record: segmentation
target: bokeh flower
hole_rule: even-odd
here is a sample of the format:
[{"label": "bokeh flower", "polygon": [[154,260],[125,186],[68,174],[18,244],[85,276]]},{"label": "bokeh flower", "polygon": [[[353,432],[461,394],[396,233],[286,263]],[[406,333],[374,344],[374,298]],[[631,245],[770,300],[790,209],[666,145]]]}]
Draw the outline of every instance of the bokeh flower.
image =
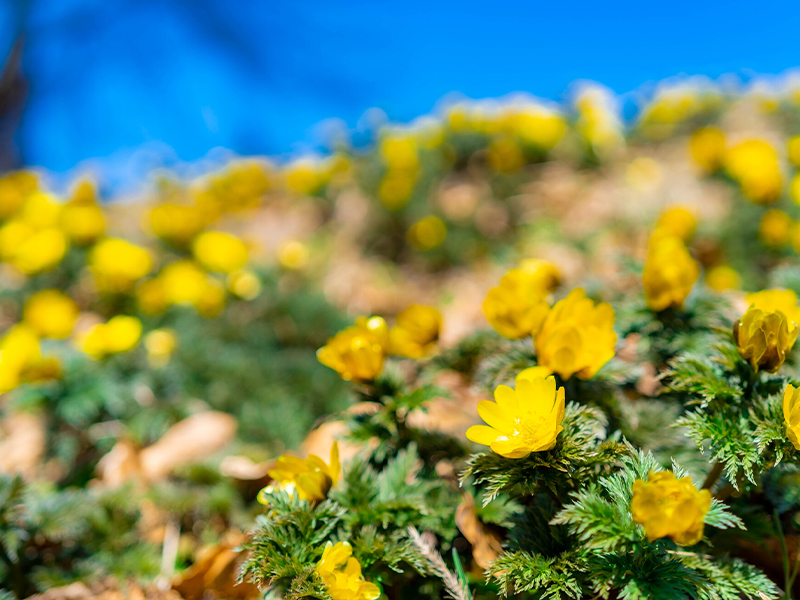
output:
[{"label": "bokeh flower", "polygon": [[781,310],[765,311],[751,306],[740,319],[734,322],[733,330],[734,338],[739,354],[750,363],[755,372],[762,370],[772,373],[776,372],[784,362],[788,353],[792,348],[800,331],[797,324],[790,320]]},{"label": "bokeh flower", "polygon": [[495,452],[507,458],[523,458],[534,452],[551,450],[555,445],[558,434],[563,430],[561,425],[565,410],[565,394],[563,388],[556,389],[556,382],[553,376],[539,377],[517,377],[514,389],[504,385],[498,386],[494,393],[495,401],[481,401],[478,405],[478,413],[487,425],[478,425],[470,427],[466,433],[467,438],[476,443],[489,446]]},{"label": "bokeh flower", "polygon": [[719,129],[715,127],[707,127],[696,130],[692,135],[690,141],[690,153],[695,163],[708,173],[713,173],[719,170],[722,165],[725,151],[726,142],[724,133]]},{"label": "bokeh flower", "polygon": [[234,235],[219,231],[207,231],[197,236],[193,243],[193,253],[198,262],[211,272],[231,273],[243,267],[247,261],[248,255],[247,247],[243,241]]},{"label": "bokeh flower", "polygon": [[647,258],[643,271],[643,283],[646,302],[650,310],[661,311],[671,307],[680,309],[699,276],[700,270],[699,265],[691,256],[680,238],[673,236],[667,236],[651,240]]},{"label": "bokeh flower", "polygon": [[743,194],[756,204],[772,204],[780,195],[782,189],[783,181],[776,150],[769,142],[758,139],[750,139],[742,142],[728,149],[725,154],[724,162],[727,173],[740,184]]},{"label": "bokeh flower", "polygon": [[91,270],[94,275],[97,286],[102,291],[114,293],[127,293],[131,291],[138,280],[149,274],[153,267],[153,259],[150,253],[144,248],[119,238],[107,238],[97,243],[89,252],[88,262]]},{"label": "bokeh flower", "polygon": [[23,321],[27,324],[41,337],[60,339],[66,338],[71,334],[79,313],[78,306],[71,298],[61,291],[56,289],[47,289],[36,293],[26,301],[23,313]]},{"label": "bokeh flower", "polygon": [[547,296],[558,280],[558,274],[549,268],[550,263],[538,263],[524,263],[521,268],[511,270],[501,278],[500,285],[490,289],[483,303],[483,312],[492,327],[503,336],[513,340],[537,334],[550,308],[546,301]]},{"label": "bokeh flower", "polygon": [[105,323],[96,324],[84,331],[76,340],[78,347],[93,358],[98,359],[106,358],[111,355],[126,352],[136,347],[141,336],[142,330],[142,323],[135,317],[123,315],[117,315]]},{"label": "bokeh flower", "polygon": [[327,344],[317,351],[317,357],[320,363],[337,371],[343,379],[365,382],[374,380],[382,371],[384,362],[389,346],[389,328],[382,317],[359,317],[354,325],[341,331],[328,340]]},{"label": "bokeh flower", "polygon": [[86,246],[93,243],[105,233],[106,221],[102,208],[97,204],[95,188],[91,182],[83,181],[76,188],[72,198],[63,208],[61,212],[61,226],[72,243],[81,246]]},{"label": "bokeh flower", "polygon": [[390,331],[390,353],[411,358],[419,358],[431,352],[439,339],[442,323],[442,317],[438,310],[429,306],[415,304],[410,306],[398,314],[396,324]]},{"label": "bokeh flower", "polygon": [[575,374],[582,379],[590,379],[606,363],[614,356],[617,335],[614,331],[614,309],[607,303],[595,304],[591,299],[587,298],[584,289],[576,288],[565,298],[556,303],[547,315],[539,332],[534,339],[539,364],[558,374],[565,380]]},{"label": "bokeh flower", "polygon": [[0,393],[8,392],[23,383],[59,378],[61,374],[60,366],[56,358],[42,356],[39,339],[34,329],[25,323],[20,323],[11,327],[0,340]]},{"label": "bokeh flower", "polygon": [[162,367],[168,363],[177,346],[178,339],[174,330],[166,328],[151,330],[144,338],[144,345],[147,352],[147,359],[151,367],[158,368]]},{"label": "bokeh flower", "polygon": [[704,519],[711,506],[711,494],[707,489],[697,490],[688,476],[678,480],[672,472],[663,471],[656,473],[651,473],[647,481],[637,479],[633,485],[633,496],[631,504],[631,511],[635,522],[642,525],[650,542],[669,536],[677,545],[694,545],[702,539],[704,528]]},{"label": "bokeh flower", "polygon": [[798,300],[797,295],[793,290],[783,289],[769,289],[756,292],[752,292],[745,295],[745,299],[748,305],[766,312],[771,312],[780,311],[787,316],[789,320],[800,325],[800,306],[798,306]]},{"label": "bokeh flower", "polygon": [[775,248],[780,248],[786,245],[789,241],[793,223],[791,218],[785,211],[778,209],[771,209],[764,212],[759,225],[759,237],[765,245]]},{"label": "bokeh flower", "polygon": [[681,238],[684,242],[688,242],[694,234],[697,224],[693,211],[684,206],[678,205],[669,208],[662,212],[655,226],[657,230],[666,234]]},{"label": "bokeh flower", "polygon": [[796,449],[800,450],[800,388],[797,388],[790,384],[787,384],[783,397],[783,409],[785,421],[785,427],[787,436]]}]

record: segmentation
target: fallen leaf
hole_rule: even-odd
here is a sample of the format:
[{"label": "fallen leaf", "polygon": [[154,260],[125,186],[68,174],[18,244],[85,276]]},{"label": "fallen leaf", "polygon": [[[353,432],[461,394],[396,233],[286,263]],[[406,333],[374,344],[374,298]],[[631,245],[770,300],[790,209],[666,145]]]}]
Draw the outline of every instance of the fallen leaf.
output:
[{"label": "fallen leaf", "polygon": [[462,534],[472,546],[473,558],[476,565],[482,570],[487,568],[502,552],[502,541],[499,535],[479,520],[476,514],[474,501],[471,495],[465,494],[461,503],[456,510],[455,519],[458,527]]},{"label": "fallen leaf", "polygon": [[260,597],[260,592],[256,586],[248,582],[236,583],[240,564],[244,558],[243,553],[234,549],[245,539],[241,537],[237,540],[231,540],[218,544],[208,546],[199,552],[196,562],[182,573],[173,578],[172,588],[177,591],[187,600],[206,600],[209,596],[229,600],[241,600]]},{"label": "fallen leaf", "polygon": [[27,478],[32,478],[36,473],[41,463],[46,447],[46,423],[43,415],[26,412],[16,412],[6,417],[0,424],[0,469],[0,473],[15,474],[20,474]]}]

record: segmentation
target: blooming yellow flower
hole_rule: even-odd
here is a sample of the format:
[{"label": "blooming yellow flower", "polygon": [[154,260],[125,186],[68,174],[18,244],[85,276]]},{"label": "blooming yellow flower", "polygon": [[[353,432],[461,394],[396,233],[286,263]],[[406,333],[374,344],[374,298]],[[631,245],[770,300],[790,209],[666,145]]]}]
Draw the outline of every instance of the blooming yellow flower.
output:
[{"label": "blooming yellow flower", "polygon": [[[338,481],[341,470],[339,455],[338,442],[334,440],[330,453],[329,463],[327,464],[319,457],[311,453],[307,459],[302,459],[294,456],[284,455],[278,458],[275,464],[275,468],[269,471],[268,475],[273,479],[276,485],[272,485],[264,490],[273,491],[276,487],[290,492],[297,491],[299,498],[314,501],[321,501],[325,499],[331,487],[335,486]],[[263,503],[268,503],[260,494],[259,500]]]},{"label": "blooming yellow flower", "polygon": [[635,522],[643,526],[649,542],[668,536],[678,545],[693,545],[702,539],[704,528],[704,517],[710,508],[712,499],[709,491],[705,489],[698,491],[688,476],[678,480],[672,472],[666,471],[651,474],[646,482],[638,479],[634,482],[631,510]]},{"label": "blooming yellow flower", "polygon": [[690,153],[695,163],[708,173],[713,173],[719,170],[722,164],[724,155],[726,142],[724,133],[720,129],[713,127],[708,127],[697,130],[693,133],[690,141]]},{"label": "blooming yellow flower", "polygon": [[262,286],[261,282],[257,275],[252,271],[247,269],[241,269],[228,275],[226,282],[227,288],[233,295],[244,300],[252,300],[258,296],[261,292]]},{"label": "blooming yellow flower", "polygon": [[656,229],[682,239],[686,242],[690,240],[694,234],[697,223],[693,212],[689,209],[683,206],[678,205],[666,209],[660,216],[656,224]]},{"label": "blooming yellow flower", "polygon": [[334,545],[328,540],[321,559],[317,564],[315,571],[325,584],[332,600],[375,600],[381,596],[380,590],[375,584],[365,581],[361,573],[361,567],[359,563],[352,555],[352,548],[348,542],[340,542]]},{"label": "blooming yellow flower", "polygon": [[740,143],[726,151],[724,161],[726,170],[731,177],[738,181],[745,196],[757,204],[770,204],[780,197],[783,182],[776,150],[768,142],[758,139],[751,139]]},{"label": "blooming yellow flower", "polygon": [[42,358],[38,336],[33,329],[25,323],[20,323],[10,328],[0,340],[0,393],[8,392],[23,383],[58,378],[61,373],[58,361],[54,358]]},{"label": "blooming yellow flower", "polygon": [[96,324],[85,331],[77,338],[76,342],[79,348],[97,360],[111,355],[128,351],[132,349],[138,344],[142,330],[142,325],[138,318],[124,315],[117,315],[105,323]]},{"label": "blooming yellow flower", "polygon": [[494,393],[495,402],[483,401],[478,404],[478,413],[488,425],[478,425],[470,427],[466,433],[467,438],[476,443],[490,446],[493,451],[507,458],[523,458],[534,452],[550,450],[555,446],[557,437],[562,430],[561,424],[565,410],[565,394],[563,388],[556,389],[556,382],[553,376],[539,377],[517,377],[514,389],[504,385],[498,386]]},{"label": "blooming yellow flower", "polygon": [[518,268],[525,273],[530,276],[531,285],[535,286],[547,293],[551,292],[561,284],[561,275],[556,265],[549,261],[542,259],[528,258],[521,261]]},{"label": "blooming yellow flower", "polygon": [[327,184],[331,175],[330,171],[319,161],[307,158],[298,160],[286,167],[283,174],[286,185],[290,190],[299,194],[308,195],[313,195]]},{"label": "blooming yellow flower", "polygon": [[717,265],[709,269],[706,275],[706,282],[709,287],[717,291],[722,291],[734,289],[739,289],[741,286],[741,275],[734,269],[727,265]]},{"label": "blooming yellow flower", "polygon": [[154,330],[148,333],[144,339],[144,345],[147,352],[148,363],[153,367],[157,368],[166,365],[170,359],[177,346],[177,334],[171,329],[164,328]]},{"label": "blooming yellow flower", "polygon": [[59,228],[49,227],[37,231],[21,243],[16,249],[12,261],[23,273],[30,275],[50,270],[59,264],[67,252],[69,244],[66,236]]},{"label": "blooming yellow flower", "polygon": [[344,329],[328,340],[327,344],[317,351],[317,359],[324,365],[336,370],[344,380],[373,381],[382,371],[383,365],[389,344],[389,331],[386,323],[382,317],[359,317],[356,321],[354,326]]},{"label": "blooming yellow flower", "polygon": [[58,339],[64,339],[70,335],[77,319],[79,310],[75,302],[68,296],[59,290],[53,289],[47,289],[36,293],[26,301],[23,314],[23,321],[31,327],[39,336]]},{"label": "blooming yellow flower", "polygon": [[537,334],[550,308],[545,299],[551,288],[553,281],[546,268],[534,269],[530,262],[527,269],[512,269],[501,278],[500,285],[490,289],[483,303],[483,312],[492,327],[503,336],[513,340]]},{"label": "blooming yellow flower", "polygon": [[219,231],[210,231],[200,234],[193,242],[193,252],[195,257],[208,271],[230,273],[243,267],[248,257],[247,247],[243,241],[234,235]]},{"label": "blooming yellow flower", "polygon": [[670,307],[680,308],[699,276],[700,269],[698,264],[691,256],[680,238],[672,236],[668,236],[651,240],[648,256],[643,271],[643,282],[645,297],[648,306],[651,310],[660,311]]},{"label": "blooming yellow flower", "polygon": [[153,260],[150,253],[143,247],[132,244],[126,240],[115,238],[107,238],[97,243],[89,252],[88,263],[99,289],[106,292],[117,293],[126,293],[132,290],[136,282],[150,272],[153,267]]},{"label": "blooming yellow flower", "polygon": [[35,192],[26,199],[18,217],[36,229],[42,229],[56,227],[59,223],[63,207],[58,201],[56,197],[51,194],[42,192]]},{"label": "blooming yellow flower", "polygon": [[417,171],[409,172],[402,170],[388,170],[380,183],[377,192],[378,198],[387,209],[391,211],[397,211],[406,205],[409,200],[417,181]]},{"label": "blooming yellow flower", "polygon": [[419,251],[426,251],[438,247],[445,241],[447,234],[447,228],[445,223],[438,216],[429,216],[419,220],[410,227],[407,232],[407,241],[413,248]]},{"label": "blooming yellow flower", "polygon": [[796,388],[792,385],[788,383],[783,396],[783,406],[785,421],[785,425],[787,436],[793,445],[800,451],[800,439],[797,434],[800,434],[800,388]]},{"label": "blooming yellow flower", "polygon": [[796,324],[800,324],[800,306],[798,306],[798,299],[795,291],[784,289],[771,289],[746,294],[745,299],[748,305],[766,312],[772,312],[779,311],[786,315],[788,319]]},{"label": "blooming yellow flower", "polygon": [[282,267],[291,270],[297,270],[302,268],[307,264],[309,256],[309,251],[307,246],[303,243],[297,240],[288,240],[281,244],[278,250],[278,259]]},{"label": "blooming yellow flower", "polygon": [[429,353],[435,346],[439,338],[442,322],[441,314],[436,308],[415,304],[410,306],[397,315],[397,324],[390,331],[390,353],[411,358],[419,358]]},{"label": "blooming yellow flower", "polygon": [[793,223],[791,218],[785,211],[778,209],[771,209],[764,212],[759,225],[759,237],[764,244],[771,247],[779,248],[784,246],[788,243]]},{"label": "blooming yellow flower", "polygon": [[165,266],[160,272],[157,278],[160,282],[165,301],[170,305],[197,305],[205,290],[208,274],[195,262],[185,258]]},{"label": "blooming yellow flower", "polygon": [[614,309],[607,303],[594,304],[591,299],[587,298],[584,289],[576,288],[565,298],[556,303],[547,315],[539,332],[535,337],[535,346],[539,364],[567,379],[575,374],[582,379],[590,379],[607,362],[614,356],[617,336],[613,329],[614,319]]},{"label": "blooming yellow flower", "polygon": [[800,333],[800,329],[796,323],[788,319],[786,315],[779,310],[766,312],[751,306],[739,320],[735,322],[733,328],[734,338],[739,354],[750,363],[755,372],[762,370],[773,373],[779,369]]},{"label": "blooming yellow flower", "polygon": [[0,218],[5,219],[10,217],[18,211],[23,205],[28,197],[38,190],[38,178],[32,171],[17,171],[3,175],[0,179]]}]

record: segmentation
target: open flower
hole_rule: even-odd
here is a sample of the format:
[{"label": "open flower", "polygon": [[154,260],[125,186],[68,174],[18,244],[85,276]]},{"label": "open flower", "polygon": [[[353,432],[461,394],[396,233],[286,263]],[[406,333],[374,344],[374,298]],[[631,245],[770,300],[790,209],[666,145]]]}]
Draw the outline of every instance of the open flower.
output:
[{"label": "open flower", "polygon": [[[291,455],[284,455],[278,458],[274,469],[269,471],[268,475],[275,481],[275,484],[264,489],[271,492],[277,488],[291,492],[296,490],[300,498],[312,501],[320,501],[325,499],[329,490],[337,483],[340,475],[341,467],[339,457],[338,442],[334,441],[330,453],[329,465],[325,463],[320,457],[312,454],[305,460]],[[267,503],[261,496],[258,501]]]},{"label": "open flower", "polygon": [[356,321],[354,326],[344,329],[328,340],[327,344],[317,351],[317,358],[324,365],[336,370],[343,379],[363,382],[373,380],[381,373],[389,344],[389,331],[386,323],[382,317],[359,317]]},{"label": "open flower", "polygon": [[617,336],[613,329],[614,319],[614,310],[608,303],[595,304],[591,299],[587,298],[584,289],[576,288],[565,298],[556,303],[547,315],[538,334],[535,338],[535,345],[539,364],[566,379],[575,374],[582,379],[590,379],[607,362],[614,356]]},{"label": "open flower", "polygon": [[779,311],[786,315],[789,320],[800,325],[800,309],[797,296],[794,291],[785,289],[771,289],[746,294],[745,299],[749,305],[765,312],[770,312]]},{"label": "open flower", "polygon": [[118,293],[126,293],[132,290],[135,283],[149,273],[153,266],[153,260],[150,253],[144,248],[130,243],[123,239],[107,238],[99,242],[91,249],[88,260],[90,268],[94,275],[98,288],[104,291]]},{"label": "open flower", "polygon": [[23,318],[24,322],[33,328],[39,336],[57,339],[63,339],[69,336],[75,324],[79,312],[78,307],[72,299],[60,290],[48,289],[37,292],[27,300],[24,307]]},{"label": "open flower", "polygon": [[787,436],[796,449],[800,450],[800,439],[797,434],[800,434],[800,388],[796,388],[790,384],[786,388],[783,397],[783,408],[785,420],[785,427]]},{"label": "open flower", "polygon": [[670,235],[662,237],[655,234],[651,242],[643,272],[643,282],[646,302],[648,307],[654,311],[661,311],[670,307],[681,308],[692,287],[698,278],[700,270],[698,264],[691,256],[680,238]]},{"label": "open flower", "polygon": [[483,303],[483,311],[487,319],[494,329],[503,336],[510,339],[518,339],[537,333],[550,308],[545,299],[552,288],[548,287],[552,279],[537,271],[533,272],[521,269],[512,269],[502,277],[500,285],[490,289]]},{"label": "open flower", "polygon": [[694,214],[692,211],[684,206],[677,205],[669,208],[662,212],[656,224],[656,229],[663,232],[680,238],[684,241],[690,240],[694,234],[697,224]]},{"label": "open flower", "polygon": [[390,349],[391,353],[410,358],[419,358],[429,353],[435,346],[439,338],[442,322],[441,314],[436,308],[415,304],[410,306],[397,315],[397,324],[390,331]]},{"label": "open flower", "polygon": [[209,271],[217,272],[230,273],[242,268],[247,261],[248,255],[247,247],[243,241],[234,235],[219,231],[207,231],[197,236],[193,243],[193,252],[196,259]]},{"label": "open flower", "polygon": [[558,434],[562,431],[561,423],[565,413],[565,394],[563,388],[556,389],[556,382],[553,376],[546,378],[540,375],[533,377],[516,377],[516,390],[504,385],[498,386],[494,393],[495,402],[483,401],[478,404],[478,413],[488,425],[478,425],[470,427],[466,433],[467,438],[476,443],[490,446],[494,452],[508,458],[524,458],[532,452],[551,450],[555,445]]},{"label": "open flower", "polygon": [[78,347],[97,360],[111,355],[129,351],[137,345],[141,336],[142,328],[141,322],[135,317],[123,315],[117,315],[105,323],[97,324],[85,331],[77,340]]},{"label": "open flower", "polygon": [[0,340],[0,393],[5,393],[24,383],[58,378],[61,374],[61,368],[56,358],[42,356],[39,339],[34,329],[25,323],[20,323],[10,328]]},{"label": "open flower", "polygon": [[796,323],[788,319],[784,313],[779,310],[767,312],[751,306],[745,313],[740,320],[735,322],[733,328],[734,338],[739,354],[750,363],[753,369],[757,372],[761,370],[773,373],[779,369],[797,338],[800,331]]},{"label": "open flower", "polygon": [[647,481],[638,480],[634,481],[631,511],[635,522],[643,526],[649,542],[668,536],[679,545],[693,545],[702,539],[704,528],[704,518],[711,505],[711,493],[705,489],[698,491],[688,476],[678,480],[672,472],[664,471],[656,473],[651,473]]},{"label": "open flower", "polygon": [[724,163],[727,173],[740,184],[743,194],[749,199],[755,203],[764,205],[774,203],[780,196],[783,184],[777,152],[769,142],[759,139],[748,139],[728,149],[724,157]]},{"label": "open flower", "polygon": [[352,555],[352,547],[347,541],[334,544],[328,540],[321,559],[317,564],[315,571],[325,584],[328,592],[333,600],[376,600],[381,594],[380,590],[376,585],[364,580],[359,562]]}]

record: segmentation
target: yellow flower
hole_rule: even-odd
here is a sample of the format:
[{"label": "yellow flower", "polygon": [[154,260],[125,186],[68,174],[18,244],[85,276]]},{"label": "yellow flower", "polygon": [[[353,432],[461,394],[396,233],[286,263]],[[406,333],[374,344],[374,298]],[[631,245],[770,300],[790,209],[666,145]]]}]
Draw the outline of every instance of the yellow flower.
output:
[{"label": "yellow flower", "polygon": [[202,270],[198,264],[191,260],[185,259],[177,261],[166,266],[162,269],[157,278],[160,282],[165,300],[169,305],[196,305],[205,291],[208,274]]},{"label": "yellow flower", "polygon": [[797,437],[800,432],[800,388],[796,388],[790,384],[786,388],[783,397],[783,408],[784,412],[786,433],[788,438],[795,447],[800,451],[800,438]]},{"label": "yellow flower", "polygon": [[93,243],[104,234],[106,223],[103,211],[96,201],[95,189],[90,181],[82,181],[76,189],[71,200],[64,206],[61,212],[61,226],[73,243],[83,246]]},{"label": "yellow flower", "polygon": [[416,141],[412,136],[405,134],[400,133],[387,135],[380,141],[379,150],[380,154],[384,162],[390,170],[400,170],[408,172],[415,172],[419,167],[419,161]]},{"label": "yellow flower", "polygon": [[260,294],[262,287],[261,281],[255,273],[246,269],[242,269],[228,275],[226,279],[226,284],[229,291],[237,297],[247,301],[252,300]]},{"label": "yellow flower", "polygon": [[470,427],[466,433],[467,438],[476,443],[490,446],[493,451],[507,458],[523,458],[534,452],[550,450],[555,446],[557,437],[562,430],[561,424],[565,410],[565,394],[563,388],[556,389],[556,382],[554,376],[540,377],[516,377],[516,390],[504,385],[498,386],[494,393],[495,402],[483,401],[478,404],[478,413],[488,425],[478,425]]},{"label": "yellow flower", "polygon": [[784,362],[787,354],[791,350],[800,330],[797,324],[788,319],[786,315],[779,310],[766,312],[752,306],[745,313],[740,320],[734,323],[733,332],[739,354],[750,363],[755,372],[763,370],[774,374]]},{"label": "yellow flower", "polygon": [[547,293],[551,292],[561,284],[561,275],[557,267],[549,261],[541,259],[528,258],[521,261],[518,268],[522,271],[530,276],[531,284],[536,286]]},{"label": "yellow flower", "polygon": [[162,280],[157,277],[147,279],[142,281],[137,285],[136,292],[137,306],[142,313],[148,315],[156,315],[161,314],[167,309],[168,305]]},{"label": "yellow flower", "polygon": [[154,234],[162,240],[180,247],[186,246],[205,226],[205,220],[203,215],[197,207],[192,205],[171,203],[164,203],[153,208],[149,214],[150,225]]},{"label": "yellow flower", "polygon": [[525,156],[518,142],[510,136],[505,135],[501,135],[492,140],[487,151],[487,162],[492,169],[500,173],[514,173],[523,167],[526,161]]},{"label": "yellow flower", "polygon": [[224,286],[218,281],[209,275],[206,279],[202,292],[195,305],[199,314],[207,318],[212,318],[218,316],[224,308],[226,299]]},{"label": "yellow flower", "polygon": [[218,231],[209,231],[201,234],[196,238],[193,244],[193,253],[197,260],[209,271],[217,272],[230,273],[243,267],[247,261],[248,255],[247,248],[243,241],[234,235]]},{"label": "yellow flower", "polygon": [[631,509],[634,521],[644,527],[648,540],[653,541],[667,536],[680,545],[694,545],[702,539],[704,528],[704,517],[710,508],[712,499],[709,491],[705,489],[698,491],[687,476],[678,480],[672,472],[651,473],[647,481],[638,479],[634,482]]},{"label": "yellow flower", "polygon": [[391,353],[411,358],[419,358],[429,353],[435,346],[439,338],[442,322],[441,314],[436,308],[415,304],[410,306],[397,315],[397,324],[390,330],[390,341]]},{"label": "yellow flower", "polygon": [[614,319],[614,309],[607,303],[594,304],[591,299],[587,298],[584,289],[576,288],[565,298],[555,304],[546,317],[539,332],[535,337],[535,345],[539,364],[567,379],[575,374],[582,379],[590,379],[606,363],[614,356],[617,336],[613,329]]},{"label": "yellow flower", "polygon": [[153,260],[150,254],[145,248],[132,244],[126,240],[115,238],[107,238],[97,243],[89,252],[88,262],[99,289],[106,292],[115,293],[126,293],[132,290],[136,282],[149,273],[153,267]]},{"label": "yellow flower", "polygon": [[757,139],[752,139],[742,142],[726,151],[724,160],[726,170],[731,177],[738,181],[745,196],[757,204],[772,204],[780,195],[783,183],[777,153],[773,147],[766,141]]},{"label": "yellow flower", "polygon": [[144,339],[144,345],[147,352],[148,363],[153,367],[158,368],[167,364],[171,357],[177,346],[177,335],[172,329],[164,328],[153,330],[147,334]]},{"label": "yellow flower", "polygon": [[[340,476],[341,468],[339,457],[338,442],[334,441],[330,453],[329,463],[327,464],[319,457],[311,453],[307,459],[302,459],[294,456],[284,455],[278,458],[275,464],[275,468],[269,471],[268,474],[277,484],[264,489],[272,492],[276,487],[290,492],[297,491],[299,498],[314,501],[321,501],[325,499],[331,487],[335,486]],[[267,503],[260,494],[259,501]]]},{"label": "yellow flower", "polygon": [[397,211],[406,205],[414,189],[417,179],[417,172],[410,173],[402,170],[388,170],[381,181],[377,190],[378,197],[384,206],[391,211]]},{"label": "yellow flower", "polygon": [[123,315],[119,315],[112,318],[106,323],[96,324],[81,334],[76,341],[79,348],[97,360],[110,355],[129,351],[138,344],[142,330],[142,324],[137,318]]},{"label": "yellow flower", "polygon": [[23,383],[58,378],[61,373],[59,363],[55,358],[42,358],[38,337],[33,329],[25,323],[20,323],[10,328],[0,340],[0,393],[8,392]]},{"label": "yellow flower", "polygon": [[690,240],[694,234],[697,224],[693,212],[686,207],[678,205],[669,208],[662,213],[656,224],[656,228],[659,230],[680,238],[685,242]]},{"label": "yellow flower", "polygon": [[718,171],[722,164],[725,150],[725,135],[720,129],[713,127],[707,127],[698,130],[693,133],[690,142],[690,152],[693,159],[702,169],[710,173]]},{"label": "yellow flower", "polygon": [[717,265],[709,269],[706,275],[706,282],[709,287],[717,291],[722,291],[734,289],[739,289],[741,286],[741,277],[737,271],[728,265]]},{"label": "yellow flower", "polygon": [[779,209],[771,209],[764,212],[759,227],[759,237],[765,245],[778,248],[785,246],[788,242],[793,223],[791,217],[785,212]]},{"label": "yellow flower", "polygon": [[550,308],[545,299],[549,291],[548,284],[553,281],[543,276],[544,270],[534,271],[519,269],[512,269],[501,278],[500,285],[490,289],[483,303],[483,312],[492,327],[503,336],[513,340],[537,334]]},{"label": "yellow flower", "polygon": [[699,276],[700,269],[698,264],[691,256],[680,238],[671,236],[651,240],[648,256],[643,271],[643,282],[645,297],[647,305],[651,310],[660,311],[670,307],[680,308]]},{"label": "yellow flower", "polygon": [[35,192],[28,197],[19,214],[19,218],[26,222],[36,229],[42,229],[55,227],[59,224],[61,213],[63,207],[59,204],[56,197],[50,194],[42,192]]},{"label": "yellow flower", "polygon": [[352,555],[352,548],[348,542],[340,542],[334,545],[328,540],[321,559],[317,564],[316,572],[325,584],[332,600],[375,600],[381,596],[380,590],[375,584],[365,581],[361,573],[361,567],[359,563]]},{"label": "yellow flower", "polygon": [[518,136],[523,143],[529,144],[543,150],[549,150],[561,140],[566,132],[567,127],[563,116],[555,112],[539,106],[533,105],[512,116],[510,122],[512,132]]},{"label": "yellow flower", "polygon": [[344,329],[328,340],[327,344],[317,351],[317,357],[320,363],[337,371],[344,380],[372,381],[381,373],[389,344],[389,332],[385,320],[380,317],[359,317],[356,321],[354,326]]},{"label": "yellow flower", "polygon": [[283,268],[291,270],[297,270],[302,268],[308,263],[309,253],[307,246],[298,240],[289,240],[282,243],[278,250],[278,260]]},{"label": "yellow flower", "polygon": [[793,136],[789,141],[787,147],[788,153],[788,157],[791,163],[796,166],[800,167],[800,136]]},{"label": "yellow flower", "polygon": [[772,312],[779,311],[786,315],[789,320],[800,325],[800,306],[798,306],[798,299],[795,291],[784,289],[771,289],[745,294],[745,300],[750,306],[761,310],[765,312]]},{"label": "yellow flower", "polygon": [[413,248],[419,251],[424,251],[432,249],[441,245],[445,241],[447,234],[447,228],[444,222],[439,217],[433,216],[429,216],[419,220],[410,227],[407,233],[407,241]]},{"label": "yellow flower", "polygon": [[23,314],[23,321],[30,326],[39,336],[58,339],[64,339],[70,335],[77,319],[79,310],[75,302],[68,296],[59,290],[53,289],[47,289],[36,293],[26,301]]},{"label": "yellow flower", "polygon": [[38,190],[38,178],[33,172],[27,171],[17,171],[3,175],[0,179],[0,218],[5,219],[16,213],[23,205],[28,197]]}]

